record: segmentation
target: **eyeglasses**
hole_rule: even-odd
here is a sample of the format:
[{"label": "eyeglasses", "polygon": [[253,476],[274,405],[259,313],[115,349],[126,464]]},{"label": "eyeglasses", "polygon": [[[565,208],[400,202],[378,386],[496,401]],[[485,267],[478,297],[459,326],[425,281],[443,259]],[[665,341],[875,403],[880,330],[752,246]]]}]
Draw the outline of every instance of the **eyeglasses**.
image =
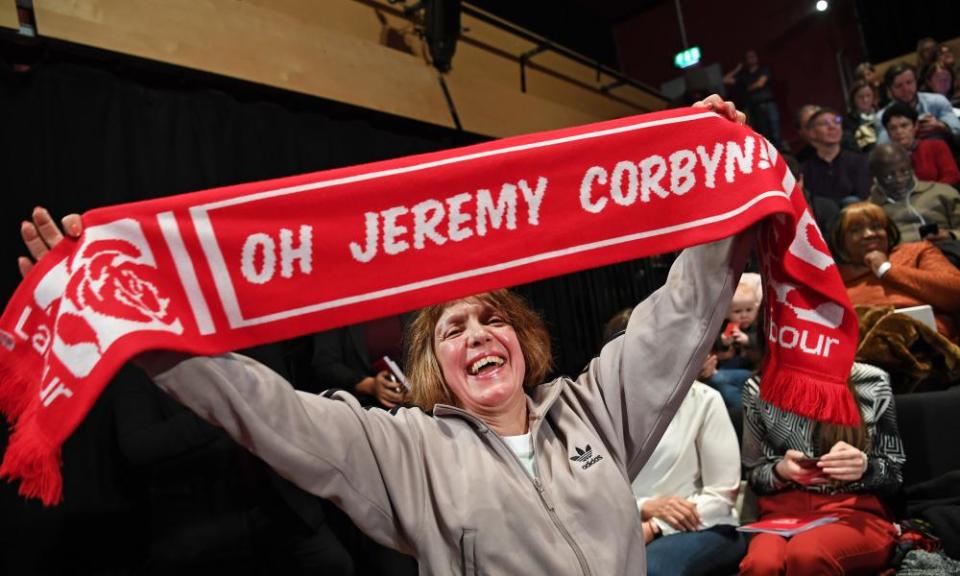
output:
[{"label": "eyeglasses", "polygon": [[842,125],[843,118],[839,115],[822,115],[808,125],[811,128],[817,128]]},{"label": "eyeglasses", "polygon": [[878,181],[884,184],[891,184],[899,180],[905,180],[913,177],[915,171],[911,168],[901,168],[901,169],[886,173],[878,176]]}]

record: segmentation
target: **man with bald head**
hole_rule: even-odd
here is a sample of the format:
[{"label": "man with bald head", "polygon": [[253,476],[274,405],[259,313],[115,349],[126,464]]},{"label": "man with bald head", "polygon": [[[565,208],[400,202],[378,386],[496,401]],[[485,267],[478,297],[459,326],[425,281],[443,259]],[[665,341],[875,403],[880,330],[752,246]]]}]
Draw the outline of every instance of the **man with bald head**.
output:
[{"label": "man with bald head", "polygon": [[[945,184],[917,180],[913,170],[910,154],[899,145],[887,143],[877,145],[870,154],[869,165],[874,182],[871,190],[870,201],[882,206],[901,233],[902,241],[909,242],[925,239],[938,244],[955,241],[960,233],[960,193],[954,188]],[[926,232],[921,239],[920,226],[936,223],[938,228],[937,232]]]}]

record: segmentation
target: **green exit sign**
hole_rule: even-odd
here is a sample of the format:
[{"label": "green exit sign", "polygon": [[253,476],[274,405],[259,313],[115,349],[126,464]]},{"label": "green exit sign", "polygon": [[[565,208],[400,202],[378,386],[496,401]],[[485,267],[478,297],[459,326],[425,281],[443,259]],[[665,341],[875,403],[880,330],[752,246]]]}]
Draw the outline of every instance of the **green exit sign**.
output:
[{"label": "green exit sign", "polygon": [[700,62],[701,54],[699,47],[695,46],[677,53],[674,58],[674,65],[678,68],[686,68],[694,65]]}]

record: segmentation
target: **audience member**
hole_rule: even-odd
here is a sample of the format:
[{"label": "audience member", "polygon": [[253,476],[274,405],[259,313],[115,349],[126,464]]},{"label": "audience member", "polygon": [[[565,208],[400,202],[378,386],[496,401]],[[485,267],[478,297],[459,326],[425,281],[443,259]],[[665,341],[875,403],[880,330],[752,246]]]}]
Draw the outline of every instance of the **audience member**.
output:
[{"label": "audience member", "polygon": [[734,573],[746,550],[746,539],[735,529],[739,522],[735,508],[740,485],[740,467],[739,442],[723,401],[717,391],[695,381],[653,453],[632,483],[642,521],[647,551],[647,574],[651,576],[665,575],[702,576]]},{"label": "audience member", "polygon": [[[909,64],[896,64],[887,70],[885,76],[885,84],[892,102],[901,102],[915,108],[918,113],[918,138],[939,138],[952,142],[960,133],[960,121],[949,102],[943,95],[918,91],[916,68]],[[882,115],[877,118],[878,142],[889,142],[888,136],[882,125]]]},{"label": "audience member", "polygon": [[[960,192],[951,186],[934,182],[919,181],[915,175],[909,153],[898,144],[880,144],[871,153],[869,163],[874,182],[870,197],[871,201],[883,207],[889,217],[896,225],[903,241],[914,242],[924,239],[938,244],[948,240],[955,240],[960,233]],[[925,234],[921,235],[921,226],[936,223],[938,230],[934,232],[929,228],[924,229]]]},{"label": "audience member", "polygon": [[921,69],[935,61],[939,52],[938,44],[934,38],[930,37],[925,37],[918,40],[917,45],[915,65],[917,69]]},{"label": "audience member", "polygon": [[340,388],[354,393],[364,405],[372,405],[390,409],[407,401],[404,388],[378,360],[386,356],[399,363],[402,358],[402,338],[404,318],[400,316],[392,316],[359,324],[315,334],[313,338],[312,373],[307,380],[321,383],[326,388]]},{"label": "audience member", "polygon": [[[739,441],[719,393],[695,381],[651,456],[632,483],[642,521],[642,528],[646,547],[648,575],[669,574],[692,575],[734,572],[745,551],[745,541],[735,529],[738,522],[735,507],[740,484]],[[633,309],[627,308],[614,315],[604,326],[602,346],[624,333]]]},{"label": "audience member", "polygon": [[854,69],[854,80],[858,81],[862,80],[873,86],[877,99],[876,103],[877,107],[881,107],[886,104],[887,97],[882,87],[882,77],[878,74],[874,65],[869,62],[862,62]]},{"label": "audience member", "polygon": [[[796,111],[795,118],[797,133],[801,140],[802,144],[794,155],[798,162],[802,164],[816,156],[816,150],[811,144],[807,136],[806,127],[811,116],[820,109],[820,105],[807,104],[802,106]],[[800,172],[796,172],[797,177],[800,177]]]},{"label": "audience member", "polygon": [[861,154],[841,148],[842,129],[842,117],[830,108],[820,108],[810,115],[806,124],[806,137],[816,151],[816,155],[801,165],[806,187],[811,196],[827,198],[841,206],[867,197],[870,189],[870,177],[867,158]]},{"label": "audience member", "polygon": [[704,383],[718,391],[727,407],[737,411],[741,410],[741,400],[742,386],[758,366],[760,358],[758,344],[756,321],[762,297],[762,290],[759,276],[755,273],[746,273],[742,276],[730,305],[724,330],[720,335],[714,350],[707,358],[700,376]]},{"label": "audience member", "polygon": [[723,80],[726,85],[733,86],[747,115],[750,125],[778,148],[783,148],[780,132],[779,112],[773,94],[770,83],[771,74],[768,66],[760,65],[757,50],[750,49],[745,52],[744,61],[738,64],[735,68],[725,75]]},{"label": "audience member", "polygon": [[840,273],[852,302],[856,305],[890,306],[898,308],[929,304],[933,309],[939,332],[953,341],[957,335],[954,317],[960,310],[960,271],[949,262],[940,250],[928,241],[901,243],[898,228],[882,208],[872,203],[864,202],[848,206],[841,213],[834,235],[834,247]]},{"label": "audience member", "polygon": [[956,72],[956,58],[951,47],[946,44],[940,44],[936,61],[942,63],[952,70]]},{"label": "audience member", "polygon": [[921,72],[921,88],[931,93],[939,94],[950,100],[954,92],[954,70],[941,62],[937,61],[924,68]]},{"label": "audience member", "polygon": [[883,114],[882,122],[892,142],[909,151],[914,172],[917,179],[955,185],[960,181],[960,170],[947,144],[941,140],[932,139],[920,140],[916,138],[918,119],[918,115],[915,109],[902,103],[897,102],[888,107]]},{"label": "audience member", "polygon": [[811,196],[806,188],[802,171],[798,160],[794,157],[788,154],[784,154],[783,157],[790,170],[795,176],[797,180],[797,184],[803,192],[807,202],[817,223],[818,227],[822,230],[829,230],[840,210],[839,205],[831,199]]},{"label": "audience member", "polygon": [[[402,335],[408,316],[391,316],[316,334],[312,337],[313,352],[310,364],[311,373],[305,380],[315,386],[319,383],[324,389],[337,388],[351,392],[366,406],[374,406],[389,409],[408,403],[409,396],[404,387],[379,360],[386,356],[400,365],[402,361]],[[354,531],[347,521],[352,547],[362,553],[363,558],[358,560],[368,569],[382,575],[401,576],[417,574],[417,562],[410,556],[380,545],[358,530]]]},{"label": "audience member", "polygon": [[949,45],[943,44],[939,46],[939,52],[937,62],[941,63],[952,72],[954,80],[954,84],[948,97],[954,107],[960,106],[960,76],[955,55],[952,49]]},{"label": "audience member", "polygon": [[843,120],[843,141],[852,143],[856,150],[869,151],[876,144],[877,136],[875,124],[877,112],[877,93],[874,87],[866,80],[857,80],[851,87],[848,97],[848,111]]},{"label": "audience member", "polygon": [[788,538],[764,532],[754,535],[740,569],[742,575],[819,574],[879,574],[886,567],[897,539],[897,531],[884,499],[896,493],[902,481],[901,469],[906,459],[898,432],[889,377],[884,371],[870,365],[855,363],[848,380],[849,393],[856,398],[861,414],[860,425],[848,427],[810,420],[782,410],[760,399],[760,378],[751,378],[744,387],[744,417],[743,460],[749,485],[757,493],[760,520],[803,517],[836,516],[836,520]]}]

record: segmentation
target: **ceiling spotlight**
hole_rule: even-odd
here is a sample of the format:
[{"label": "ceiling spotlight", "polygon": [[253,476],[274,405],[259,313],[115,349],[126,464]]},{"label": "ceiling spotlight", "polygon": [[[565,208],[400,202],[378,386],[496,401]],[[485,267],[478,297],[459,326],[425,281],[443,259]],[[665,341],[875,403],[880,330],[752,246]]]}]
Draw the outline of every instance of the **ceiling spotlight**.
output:
[{"label": "ceiling spotlight", "polygon": [[827,1],[828,0],[818,0],[815,5],[816,10],[822,12],[826,11],[829,5]]}]

